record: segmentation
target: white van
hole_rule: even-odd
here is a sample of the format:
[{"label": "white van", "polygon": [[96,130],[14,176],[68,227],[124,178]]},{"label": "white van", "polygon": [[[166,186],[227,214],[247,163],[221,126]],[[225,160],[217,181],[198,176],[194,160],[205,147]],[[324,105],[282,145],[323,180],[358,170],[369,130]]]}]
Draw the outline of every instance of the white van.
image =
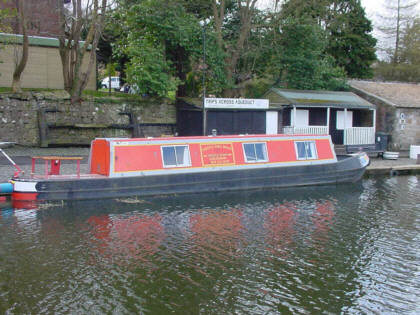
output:
[{"label": "white van", "polygon": [[[120,89],[120,78],[118,77],[111,77],[111,88],[114,89]],[[101,88],[108,89],[109,89],[109,77],[105,77],[101,82]]]}]

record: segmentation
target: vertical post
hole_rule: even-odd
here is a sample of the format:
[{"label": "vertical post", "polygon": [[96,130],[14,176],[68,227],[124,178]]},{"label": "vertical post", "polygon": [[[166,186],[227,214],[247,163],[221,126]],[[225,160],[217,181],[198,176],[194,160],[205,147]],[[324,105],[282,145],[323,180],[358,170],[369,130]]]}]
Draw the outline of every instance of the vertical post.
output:
[{"label": "vertical post", "polygon": [[44,147],[42,148],[48,147],[48,125],[47,123],[45,109],[41,108],[37,110],[38,118],[39,135],[40,143],[40,147]]},{"label": "vertical post", "polygon": [[36,160],[33,156],[32,158],[32,168],[31,173],[31,177],[32,179],[35,173],[35,164]]},{"label": "vertical post", "polygon": [[376,109],[373,109],[373,114],[372,121],[373,119],[372,126],[374,129],[375,132],[376,130]]},{"label": "vertical post", "polygon": [[45,159],[44,161],[45,169],[45,177],[48,178],[48,160]]},{"label": "vertical post", "polygon": [[296,119],[296,107],[294,104],[293,109],[293,119],[292,126],[293,134],[295,133]]},{"label": "vertical post", "polygon": [[[108,89],[108,93],[111,94],[111,89],[112,91],[111,84],[111,67],[110,69],[109,67],[109,72],[108,76],[109,82],[108,82],[109,84]],[[110,67],[110,65],[108,66]]]},{"label": "vertical post", "polygon": [[343,131],[343,144],[345,145],[347,144],[346,137],[347,126],[346,122],[347,118],[347,108],[344,108],[344,114]]},{"label": "vertical post", "polygon": [[[373,121],[373,144],[377,141],[375,140],[376,134],[376,109],[373,109],[373,119],[372,117]],[[372,139],[370,139],[371,141],[372,143]]]},{"label": "vertical post", "polygon": [[207,69],[206,60],[206,36],[205,21],[203,24],[203,37],[202,35],[203,41],[203,75],[202,79],[203,91],[203,132],[204,137],[206,135],[207,123],[207,115],[205,106],[206,90],[206,82],[205,84],[206,78],[206,67]]},{"label": "vertical post", "polygon": [[327,107],[327,134],[329,134],[329,130],[330,118],[330,107]]},{"label": "vertical post", "polygon": [[78,158],[77,163],[77,169],[76,170],[77,178],[80,178],[80,161]]}]

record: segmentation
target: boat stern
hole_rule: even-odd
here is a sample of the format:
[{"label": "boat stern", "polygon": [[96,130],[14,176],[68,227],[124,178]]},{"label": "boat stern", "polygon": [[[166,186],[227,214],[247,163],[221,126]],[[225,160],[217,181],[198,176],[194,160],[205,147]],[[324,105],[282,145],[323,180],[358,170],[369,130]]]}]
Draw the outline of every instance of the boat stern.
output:
[{"label": "boat stern", "polygon": [[37,181],[17,180],[12,180],[11,182],[13,185],[12,200],[29,201],[37,200],[38,192],[36,188]]}]

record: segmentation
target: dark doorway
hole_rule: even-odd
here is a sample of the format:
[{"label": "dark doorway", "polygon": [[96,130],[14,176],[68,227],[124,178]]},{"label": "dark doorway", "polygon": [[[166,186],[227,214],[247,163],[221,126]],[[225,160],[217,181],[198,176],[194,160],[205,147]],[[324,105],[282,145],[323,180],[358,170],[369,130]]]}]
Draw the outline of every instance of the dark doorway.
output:
[{"label": "dark doorway", "polygon": [[179,136],[198,136],[203,134],[203,124],[202,111],[184,110],[177,110],[177,130]]},{"label": "dark doorway", "polygon": [[216,129],[218,135],[241,134],[265,134],[266,130],[266,113],[263,111],[207,111],[207,134],[211,134],[213,129]]},{"label": "dark doorway", "polygon": [[333,109],[331,108],[330,112],[330,116],[329,133],[330,133],[333,144],[343,145],[344,141],[344,130],[339,130],[335,127],[337,127],[337,109]]}]

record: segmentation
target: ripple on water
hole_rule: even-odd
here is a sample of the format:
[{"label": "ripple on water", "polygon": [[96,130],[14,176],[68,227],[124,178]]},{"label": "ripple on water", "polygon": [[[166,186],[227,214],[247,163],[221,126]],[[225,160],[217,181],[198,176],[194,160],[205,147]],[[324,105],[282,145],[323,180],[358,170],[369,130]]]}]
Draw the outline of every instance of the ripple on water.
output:
[{"label": "ripple on water", "polygon": [[47,208],[27,210],[3,209],[0,213],[0,313],[148,313],[152,314],[177,313],[252,313],[256,314],[297,313],[416,313],[419,302],[419,230],[420,190],[418,176],[401,177],[365,179],[360,185],[346,185],[334,187],[315,187],[273,191],[199,195],[143,200],[98,201],[51,205]]}]

